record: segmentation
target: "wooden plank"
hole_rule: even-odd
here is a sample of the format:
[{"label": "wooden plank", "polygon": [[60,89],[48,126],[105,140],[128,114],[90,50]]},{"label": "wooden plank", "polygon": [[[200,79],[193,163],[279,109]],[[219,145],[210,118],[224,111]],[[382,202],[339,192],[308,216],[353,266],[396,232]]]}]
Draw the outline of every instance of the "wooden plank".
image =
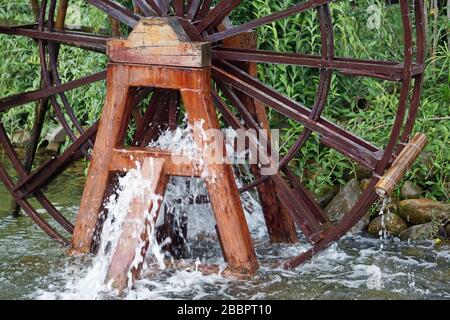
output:
[{"label": "wooden plank", "polygon": [[99,217],[110,176],[109,167],[113,154],[114,148],[123,143],[124,136],[131,113],[132,107],[134,89],[130,89],[127,83],[128,73],[126,69],[117,72],[116,68],[109,67],[107,73],[107,92],[106,99],[101,118],[87,178],[74,231],[71,248],[69,254],[81,254],[90,252],[97,221]]},{"label": "wooden plank", "polygon": [[191,177],[197,177],[201,175],[197,168],[192,164],[192,159],[182,155],[173,154],[166,150],[151,148],[136,148],[134,147],[125,149],[121,148],[114,149],[109,169],[111,171],[126,171],[130,168],[134,167],[136,161],[140,162],[149,157],[165,160],[165,171],[167,175]]},{"label": "wooden plank", "polygon": [[187,68],[173,67],[154,65],[150,68],[147,66],[135,64],[128,64],[126,65],[114,63],[110,63],[110,66],[116,68],[118,73],[123,72],[129,75],[126,80],[130,86],[139,87],[144,87],[148,86],[152,87],[168,89],[195,89],[204,88],[206,84],[210,85],[210,69],[208,68],[203,69],[197,68]]},{"label": "wooden plank", "polygon": [[[132,285],[140,272],[148,249],[150,244],[150,233],[154,227],[167,183],[167,177],[164,171],[165,159],[147,158],[142,161],[141,173],[144,179],[149,180],[149,185],[142,186],[143,192],[135,197],[132,201],[125,221],[122,226],[123,231],[119,239],[110,264],[105,281],[107,283],[112,282],[112,286],[121,292]],[[154,196],[159,197],[157,201]],[[136,255],[139,251],[139,256]]]},{"label": "wooden plank", "polygon": [[108,41],[107,53],[111,61],[125,63],[152,65],[174,66],[200,68],[206,67],[211,65],[210,43],[204,42],[192,42],[182,27],[178,19],[174,17],[151,17],[153,18],[142,19],[126,40],[120,39],[112,39]]}]

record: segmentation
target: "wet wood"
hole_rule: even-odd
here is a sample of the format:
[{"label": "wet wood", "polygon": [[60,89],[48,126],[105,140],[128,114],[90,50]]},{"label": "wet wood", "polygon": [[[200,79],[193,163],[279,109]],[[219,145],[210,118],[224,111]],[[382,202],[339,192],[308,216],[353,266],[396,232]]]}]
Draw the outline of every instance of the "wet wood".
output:
[{"label": "wet wood", "polygon": [[132,201],[125,221],[122,227],[123,231],[119,239],[110,264],[105,281],[121,292],[129,286],[133,284],[135,279],[138,277],[144,261],[145,256],[150,244],[150,234],[153,230],[163,198],[167,182],[167,177],[164,171],[165,159],[147,158],[142,161],[141,173],[143,178],[149,181],[149,184],[142,186],[143,192],[135,197]]},{"label": "wet wood", "polygon": [[38,21],[39,17],[40,6],[38,0],[30,0],[30,2],[32,9],[33,14],[35,21]]},{"label": "wet wood", "polygon": [[[277,196],[277,191],[272,180],[269,180],[259,185],[257,189],[265,220],[271,242],[276,243],[294,243],[298,241],[294,220],[280,202]],[[262,129],[266,129],[270,140],[270,125],[268,119],[266,108],[262,103],[236,90],[236,94],[249,112]],[[250,49],[257,49],[257,37],[256,32],[247,32],[224,40],[222,45],[227,48]],[[253,76],[257,78],[257,63],[239,63],[238,67]],[[252,172],[256,178],[261,176],[261,171],[258,165],[252,165]]]},{"label": "wet wood", "polygon": [[[238,189],[235,182],[231,166],[223,163],[208,163],[207,166],[208,175],[205,179],[211,202],[212,207],[214,212],[226,260],[231,271],[236,272],[252,274],[256,272],[258,268],[258,264],[253,245],[245,218]],[[212,97],[209,84],[200,90],[181,90],[182,96],[188,117],[189,121],[193,127],[196,121],[202,121],[203,125],[203,130],[214,129],[219,129],[219,125],[213,104]],[[215,140],[211,143],[223,144],[223,147],[217,146],[215,150],[225,150],[224,141],[219,141]],[[194,141],[199,142],[203,139],[194,135]],[[195,133],[201,135],[200,131]]]},{"label": "wet wood", "polygon": [[107,17],[109,18],[111,28],[111,32],[112,36],[116,37],[120,37],[122,35],[120,27],[120,23],[118,20],[111,16]]},{"label": "wet wood", "polygon": [[130,168],[134,167],[136,161],[140,162],[147,158],[165,159],[165,170],[166,174],[174,176],[197,177],[201,175],[201,172],[192,163],[192,159],[188,158],[187,156],[174,154],[165,150],[150,148],[138,148],[135,147],[123,149],[119,148],[114,149],[109,169],[111,171],[126,171]]},{"label": "wet wood", "polygon": [[[197,122],[201,122],[203,130],[220,129],[211,94],[211,67],[197,68],[150,65],[143,65],[139,63],[110,63],[108,67],[107,96],[98,132],[91,163],[75,228],[71,253],[88,253],[92,245],[95,228],[108,184],[111,169],[127,168],[138,157],[157,159],[154,151],[146,149],[121,151],[132,108],[131,97],[136,87],[151,87],[180,90],[189,122],[194,129]],[[206,147],[216,146],[216,150],[224,150],[224,140],[205,143],[203,139],[204,131],[194,130],[194,141],[201,152],[197,159],[189,159],[186,164],[197,168],[206,182],[221,238],[225,256],[231,271],[253,275],[258,270],[258,264],[237,188],[231,166],[225,163],[225,158],[215,162],[205,156]],[[188,169],[182,165],[186,158],[172,166],[170,160],[174,161],[173,154],[169,159],[166,153],[165,169],[167,173],[177,175]],[[130,47],[137,48],[139,44],[148,40],[137,32],[129,37]],[[108,52],[115,52],[116,44],[111,40]],[[167,26],[163,24],[162,29],[167,33]],[[150,41],[148,46],[152,47],[156,44]],[[161,30],[154,34],[162,36]],[[176,26],[170,30],[178,30]],[[168,39],[165,33],[163,39]]]},{"label": "wet wood", "polygon": [[376,191],[379,195],[383,197],[387,197],[393,192],[395,188],[401,180],[406,172],[411,166],[424,149],[427,143],[427,137],[422,133],[417,133],[403,149],[395,160],[392,165],[388,170],[381,178],[376,187]]},{"label": "wet wood", "polygon": [[[40,140],[40,138],[48,108],[49,97],[47,97],[40,100],[36,105],[34,111],[35,117],[29,142],[27,146],[24,158],[24,165],[25,169],[28,174],[31,172],[36,153]],[[55,25],[55,30],[63,30],[68,7],[68,0],[62,0],[59,5]],[[39,17],[39,11],[40,7],[37,0],[31,0],[30,2],[35,20],[38,21]],[[20,216],[20,206],[17,202],[13,200],[11,206],[11,212],[14,217]],[[41,79],[40,88],[44,89],[43,81]]]},{"label": "wet wood", "polygon": [[132,108],[130,91],[132,91],[127,83],[128,74],[126,69],[116,73],[116,68],[108,68],[107,87],[107,92],[105,104],[102,114],[90,165],[89,172],[86,182],[74,232],[70,254],[90,253],[97,220],[98,220],[110,174],[109,167],[113,156],[114,148],[122,144]]}]

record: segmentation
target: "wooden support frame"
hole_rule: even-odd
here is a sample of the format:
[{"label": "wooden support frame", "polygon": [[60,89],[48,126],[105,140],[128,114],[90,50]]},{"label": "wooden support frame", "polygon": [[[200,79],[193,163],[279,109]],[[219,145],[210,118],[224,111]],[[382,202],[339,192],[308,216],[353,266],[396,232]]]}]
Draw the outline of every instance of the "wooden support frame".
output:
[{"label": "wooden support frame", "polygon": [[[129,56],[130,61],[123,61],[124,54],[119,62],[111,61],[108,66],[107,75],[107,96],[99,126],[94,150],[75,228],[70,253],[75,254],[87,253],[91,251],[97,222],[99,218],[110,177],[112,171],[130,168],[130,156],[139,160],[152,159],[164,163],[162,176],[175,175],[200,175],[199,168],[193,165],[178,165],[170,161],[173,155],[165,151],[145,148],[124,149],[123,145],[127,127],[132,111],[132,99],[137,87],[151,87],[178,90],[184,103],[189,123],[193,126],[196,121],[202,121],[202,130],[220,129],[211,94],[211,68],[200,62],[197,67],[187,66],[169,66],[151,65],[144,63],[135,63],[133,56]],[[208,175],[204,176],[221,239],[225,258],[231,271],[241,273],[254,274],[258,268],[258,264],[237,188],[230,164],[213,162],[203,159],[207,164]],[[187,42],[177,47],[171,42],[171,47],[184,52],[189,46]],[[113,57],[112,48],[117,48],[116,40],[112,40],[108,45]],[[194,141],[201,150],[206,147],[194,136]],[[117,288],[123,287],[123,279],[118,281]],[[134,52],[133,44],[127,43]],[[162,23],[159,17],[156,23]],[[154,39],[147,44],[151,46]],[[204,57],[204,52],[198,52]]]}]

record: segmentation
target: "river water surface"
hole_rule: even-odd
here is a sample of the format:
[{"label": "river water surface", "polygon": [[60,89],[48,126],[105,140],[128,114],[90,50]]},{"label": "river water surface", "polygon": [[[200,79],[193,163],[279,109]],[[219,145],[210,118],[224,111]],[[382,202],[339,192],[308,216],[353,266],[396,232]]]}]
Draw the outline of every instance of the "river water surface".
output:
[{"label": "river water surface", "polygon": [[[227,278],[214,274],[205,276],[195,270],[196,264],[201,263],[223,264],[219,246],[213,236],[214,232],[209,210],[205,205],[193,206],[189,210],[190,247],[192,259],[185,262],[189,269],[172,269],[160,270],[154,257],[149,256],[142,278],[136,284],[136,288],[120,298],[127,299],[364,299],[450,299],[450,248],[447,244],[436,247],[433,242],[401,242],[395,239],[375,239],[360,235],[347,236],[309,262],[292,271],[287,271],[275,266],[277,261],[297,255],[308,247],[308,243],[302,239],[298,245],[273,245],[268,242],[261,213],[255,202],[247,199],[247,206],[253,206],[253,214],[247,214],[261,267],[260,271],[252,280],[239,280]],[[10,199],[4,187],[0,184],[0,299],[119,299],[113,292],[93,292],[86,284],[86,277],[91,272],[92,258],[69,258],[66,254],[66,249],[55,243],[36,227],[28,217],[12,218],[9,213]],[[84,165],[80,163],[62,175],[47,188],[46,193],[59,209],[74,222],[84,181]],[[198,232],[204,233],[201,241],[195,239]]]}]

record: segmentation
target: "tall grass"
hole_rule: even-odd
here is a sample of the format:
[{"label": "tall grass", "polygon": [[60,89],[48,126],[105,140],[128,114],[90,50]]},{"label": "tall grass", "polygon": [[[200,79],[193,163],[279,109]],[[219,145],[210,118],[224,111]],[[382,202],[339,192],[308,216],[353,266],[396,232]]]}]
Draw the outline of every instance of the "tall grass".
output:
[{"label": "tall grass", "polygon": [[[449,22],[443,9],[428,11],[428,43],[434,47],[428,50],[427,69],[420,111],[415,130],[427,133],[430,140],[426,152],[432,155],[430,159],[416,164],[406,178],[426,188],[426,196],[445,201],[449,201],[450,171],[450,152],[448,147],[450,132],[449,118],[450,110],[450,56],[448,38]],[[401,60],[403,53],[402,33],[398,5],[376,0],[340,1],[331,5],[335,38],[336,56],[385,60]],[[398,103],[398,84],[367,78],[350,78],[335,72],[324,116],[379,146],[385,146]],[[0,97],[39,88],[39,63],[36,47],[33,41],[18,37],[0,36]],[[317,12],[313,10],[257,29],[260,48],[282,52],[320,53],[321,43]],[[354,174],[354,164],[337,152],[320,145],[318,136],[314,134],[294,162],[293,168],[308,184],[309,189],[316,191],[333,184],[345,184],[345,177]],[[277,90],[308,106],[313,105],[319,79],[318,70],[291,66],[260,64],[259,69],[259,79]],[[63,46],[60,55],[60,67],[63,81],[69,81],[98,71],[105,67],[106,59],[101,55]],[[71,91],[68,95],[78,117],[85,124],[90,124],[98,118],[103,104],[105,84],[101,82]],[[232,15],[233,23],[238,24],[281,10],[299,2],[295,0],[245,0]],[[77,10],[69,9],[68,23],[87,25],[99,30],[109,24],[107,17],[81,0],[75,0]],[[30,104],[4,113],[0,117],[10,134],[20,130],[29,130],[33,122],[34,106]],[[0,0],[0,19],[31,21],[31,11],[27,0]],[[270,111],[270,119],[273,126],[282,129],[282,152],[286,152],[303,127],[299,124]],[[380,11],[379,29],[367,22],[371,19],[370,5]],[[55,125],[54,115],[49,112],[45,130]],[[426,0],[426,8],[433,8],[430,1]],[[120,1],[125,4],[131,1]]]},{"label": "tall grass", "polygon": [[[436,28],[426,28],[430,31],[428,43],[438,42],[432,56],[428,55],[426,76],[419,115],[414,130],[426,133],[431,141],[426,150],[427,160],[417,162],[406,177],[427,190],[426,196],[444,201],[449,201],[450,173],[450,152],[447,147],[450,135],[450,56],[446,33],[449,29],[449,23],[444,11],[431,13],[438,16]],[[402,31],[398,5],[388,5],[385,1],[343,1],[331,4],[335,41],[336,56],[401,61],[403,54]],[[374,144],[383,147],[387,141],[394,118],[398,102],[399,86],[389,82],[366,78],[350,78],[336,73],[333,77],[331,88],[324,115],[349,130],[363,137]],[[261,49],[285,52],[316,53],[320,52],[320,36],[316,11],[311,11],[266,26],[258,29],[258,41]],[[332,184],[345,184],[344,178],[355,173],[354,164],[337,152],[321,146],[317,136],[313,136],[299,155],[293,167],[308,183],[310,190],[318,190]],[[270,65],[260,65],[259,72],[261,80],[293,98],[308,105],[312,105],[318,82],[318,73],[310,69],[290,66]],[[234,15],[234,21],[248,21],[286,8],[298,2],[293,0],[272,1],[268,0],[247,1]],[[285,153],[291,145],[293,139],[303,128],[299,123],[281,118],[272,112],[272,122],[282,128],[283,149]],[[380,11],[379,28],[374,28],[368,22],[372,13],[370,6]]]}]

